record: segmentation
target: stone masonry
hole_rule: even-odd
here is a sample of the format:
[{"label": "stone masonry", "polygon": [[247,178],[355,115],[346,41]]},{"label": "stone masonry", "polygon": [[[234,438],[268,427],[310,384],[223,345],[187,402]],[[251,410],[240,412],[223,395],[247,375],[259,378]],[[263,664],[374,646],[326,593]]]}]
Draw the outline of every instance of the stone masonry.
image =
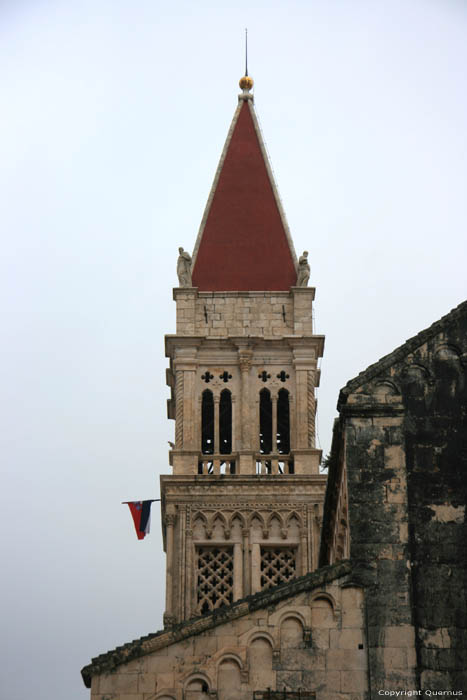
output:
[{"label": "stone masonry", "polygon": [[[467,689],[467,621],[466,598],[467,570],[467,533],[465,513],[467,488],[467,301],[449,314],[362,373],[342,390],[338,406],[341,415],[335,426],[321,546],[321,564],[339,560],[339,532],[350,527],[350,555],[366,587],[366,599],[370,656],[370,687],[391,689],[414,688],[422,690],[461,691]],[[339,516],[339,502],[348,491],[348,523]]]}]

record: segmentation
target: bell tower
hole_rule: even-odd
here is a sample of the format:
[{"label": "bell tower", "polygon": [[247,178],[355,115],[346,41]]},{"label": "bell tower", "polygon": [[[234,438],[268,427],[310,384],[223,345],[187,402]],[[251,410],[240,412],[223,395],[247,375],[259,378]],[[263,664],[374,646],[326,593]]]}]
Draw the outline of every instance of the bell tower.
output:
[{"label": "bell tower", "polygon": [[324,337],[313,333],[312,305],[316,289],[308,287],[309,269],[306,254],[297,259],[254,110],[251,77],[240,79],[241,94],[220,160],[192,256],[181,249],[177,270],[180,286],[174,289],[176,308],[176,335],[166,335],[167,382],[171,389],[167,415],[175,421],[175,444],[168,457],[174,474],[161,476],[163,537],[167,560],[165,625],[169,625],[230,604],[246,596],[290,580],[316,568],[326,477],[318,473],[321,451],[315,448],[315,388],[319,383],[318,358],[323,355]]}]

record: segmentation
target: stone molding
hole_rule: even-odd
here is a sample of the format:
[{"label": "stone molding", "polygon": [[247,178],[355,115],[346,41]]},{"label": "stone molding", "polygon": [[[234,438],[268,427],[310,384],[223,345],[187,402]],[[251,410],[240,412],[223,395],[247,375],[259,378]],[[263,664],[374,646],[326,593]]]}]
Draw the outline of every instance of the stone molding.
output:
[{"label": "stone molding", "polygon": [[111,672],[119,666],[180,641],[196,635],[232,620],[237,619],[303,592],[315,589],[341,578],[348,577],[352,580],[353,564],[347,560],[331,566],[327,566],[293,580],[292,582],[273,587],[242,599],[229,606],[215,610],[208,614],[188,620],[161,631],[144,636],[92,659],[91,663],[83,668],[81,672],[85,686],[90,688],[92,677],[99,674]]}]

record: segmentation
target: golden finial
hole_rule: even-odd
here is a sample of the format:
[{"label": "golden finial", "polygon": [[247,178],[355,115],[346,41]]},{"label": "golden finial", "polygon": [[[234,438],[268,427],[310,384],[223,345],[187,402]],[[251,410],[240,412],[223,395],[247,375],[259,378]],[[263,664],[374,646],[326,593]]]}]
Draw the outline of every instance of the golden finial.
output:
[{"label": "golden finial", "polygon": [[248,41],[247,28],[245,28],[245,75],[240,79],[239,84],[240,88],[245,92],[249,92],[252,88],[254,83],[253,79],[248,75]]},{"label": "golden finial", "polygon": [[250,76],[246,75],[240,79],[239,83],[240,89],[248,91],[252,89],[254,83],[253,79]]}]

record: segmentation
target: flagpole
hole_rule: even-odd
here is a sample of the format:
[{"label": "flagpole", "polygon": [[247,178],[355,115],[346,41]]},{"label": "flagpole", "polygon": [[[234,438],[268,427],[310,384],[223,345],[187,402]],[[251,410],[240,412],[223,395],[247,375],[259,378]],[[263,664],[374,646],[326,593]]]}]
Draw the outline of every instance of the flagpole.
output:
[{"label": "flagpole", "polygon": [[[141,499],[146,501],[150,500],[152,502],[159,502],[162,500],[160,499]],[[140,501],[123,501],[125,502],[121,502],[121,504],[126,504],[138,502]]]}]

